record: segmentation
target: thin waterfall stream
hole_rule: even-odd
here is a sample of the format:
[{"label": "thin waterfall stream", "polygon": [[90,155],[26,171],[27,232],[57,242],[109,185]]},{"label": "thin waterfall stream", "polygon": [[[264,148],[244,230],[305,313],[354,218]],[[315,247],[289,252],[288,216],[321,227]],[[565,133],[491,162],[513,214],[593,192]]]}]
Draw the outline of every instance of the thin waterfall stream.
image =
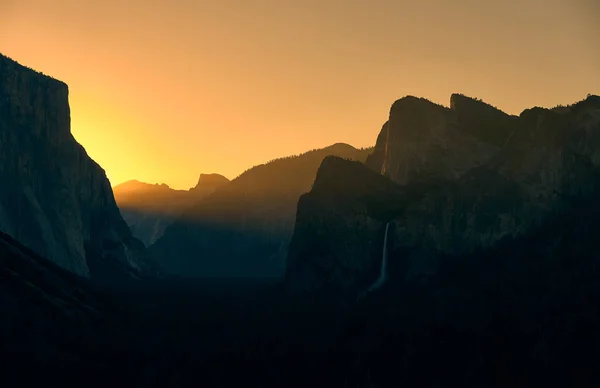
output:
[{"label": "thin waterfall stream", "polygon": [[388,235],[390,223],[388,222],[386,225],[384,238],[383,243],[382,257],[380,269],[380,273],[377,279],[364,291],[359,295],[358,299],[362,299],[364,297],[368,294],[376,290],[382,286],[387,281],[388,277],[387,266],[388,268]]}]

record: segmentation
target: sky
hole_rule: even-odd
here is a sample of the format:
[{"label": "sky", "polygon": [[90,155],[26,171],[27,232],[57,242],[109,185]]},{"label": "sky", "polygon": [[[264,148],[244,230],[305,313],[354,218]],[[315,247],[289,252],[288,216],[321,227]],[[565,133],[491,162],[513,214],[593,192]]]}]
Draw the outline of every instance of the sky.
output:
[{"label": "sky", "polygon": [[132,179],[184,189],[194,186],[200,173],[220,173],[232,179],[248,168],[275,158],[343,142],[360,147],[372,146],[393,102],[406,95],[421,96],[448,106],[451,93],[457,92],[482,99],[507,112],[517,114],[527,107],[565,105],[585,98],[588,93],[600,94],[600,1],[594,0],[405,0],[69,0],[0,0],[0,53],[69,84],[73,135],[105,170],[113,186]]}]

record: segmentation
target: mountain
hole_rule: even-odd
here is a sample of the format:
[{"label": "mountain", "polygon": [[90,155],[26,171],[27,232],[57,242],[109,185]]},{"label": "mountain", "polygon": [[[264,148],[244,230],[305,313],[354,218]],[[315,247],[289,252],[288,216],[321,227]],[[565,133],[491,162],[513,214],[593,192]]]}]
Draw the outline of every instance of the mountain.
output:
[{"label": "mountain", "polygon": [[[330,334],[335,338],[325,359],[334,360],[327,373],[332,374],[336,366],[347,371],[350,381],[367,378],[373,386],[525,386],[540,384],[547,386],[595,386],[600,378],[596,365],[599,359],[600,337],[596,328],[600,322],[597,237],[600,232],[600,207],[597,198],[600,193],[600,173],[589,177],[591,191],[570,197],[563,208],[520,236],[502,239],[489,248],[481,248],[459,254],[444,254],[429,248],[429,258],[420,255],[421,272],[411,260],[411,247],[399,246],[398,241],[388,241],[390,251],[388,281],[379,289],[357,300],[378,274],[368,266],[382,263],[383,227],[388,219],[400,219],[403,209],[384,207],[386,218],[364,206],[377,223],[370,228],[364,227],[365,222],[354,227],[352,223],[368,217],[347,210],[335,215],[335,223],[329,222],[334,212],[321,208],[322,224],[314,214],[310,225],[298,218],[297,227],[290,248],[290,258],[297,261],[288,273],[287,289],[316,303],[328,297],[328,290],[338,292],[331,305],[352,304],[350,318]],[[379,190],[402,200],[389,202],[409,203],[416,199],[396,188],[381,185]],[[345,242],[360,248],[370,243],[378,248],[370,257],[364,248],[355,256],[352,249],[345,249]],[[350,163],[339,160],[326,166],[353,171]],[[351,199],[352,210],[369,201],[359,198]],[[309,195],[300,202],[309,203],[323,198]],[[318,317],[324,325],[332,319],[328,314]],[[298,213],[315,209],[305,206]],[[352,372],[347,367],[347,363],[352,363]],[[431,219],[432,228],[437,220]]]},{"label": "mountain", "polygon": [[[380,266],[385,225],[391,223],[389,240],[390,266],[402,266],[401,279],[426,281],[438,271],[443,258],[469,254],[478,250],[493,250],[500,242],[528,236],[552,217],[569,212],[575,201],[589,200],[597,193],[597,177],[600,160],[600,97],[595,96],[561,109],[531,108],[516,116],[510,116],[483,102],[460,95],[452,95],[450,108],[441,107],[426,100],[409,97],[396,101],[391,108],[390,117],[379,136],[374,151],[367,160],[367,168],[344,160],[326,159],[321,165],[311,192],[300,198],[296,224],[288,255],[289,264],[286,275],[290,288],[299,291],[333,288],[355,294],[375,278]],[[341,178],[349,175],[356,177],[351,182]]]},{"label": "mountain", "polygon": [[370,151],[339,143],[326,148],[309,151],[301,155],[278,159],[249,169],[231,182],[198,202],[164,231],[163,237],[150,247],[151,253],[159,260],[166,271],[176,275],[194,277],[282,277],[284,272],[284,260],[293,229],[298,199],[302,193],[309,191],[320,163],[327,155],[336,155],[346,158],[364,161]]},{"label": "mountain", "polygon": [[328,156],[323,161],[318,171],[311,191],[300,196],[298,203],[296,222],[286,261],[286,282],[292,291],[308,291],[317,290],[323,294],[333,283],[337,287],[354,289],[365,288],[375,278],[379,268],[385,225],[391,215],[399,214],[402,209],[401,200],[406,197],[405,190],[390,180],[368,169],[361,162],[349,161],[333,156]]},{"label": "mountain", "polygon": [[230,182],[230,180],[223,176],[219,174],[211,173],[213,174],[200,174],[198,181],[195,187],[191,188],[189,191],[193,193],[198,197],[210,194],[224,185]]},{"label": "mountain", "polygon": [[110,185],[103,169],[88,156],[84,148],[75,140],[70,131],[70,110],[68,100],[68,88],[66,84],[36,72],[0,55],[0,179],[2,186],[0,193],[0,229],[30,248],[66,269],[82,276],[108,279],[114,275],[114,271],[125,271],[133,277],[148,270],[148,263],[145,258],[143,244],[132,236],[116,205]]},{"label": "mountain", "polygon": [[[182,279],[151,279],[108,288],[86,279],[139,276],[134,264],[150,265],[120,215],[105,175],[69,134],[66,86],[0,57],[0,291],[0,355],[3,387],[52,385],[219,386],[339,386],[598,386],[600,337],[598,255],[600,175],[598,154],[600,98],[595,96],[571,106],[552,109],[533,108],[513,117],[477,100],[454,95],[449,109],[413,97],[397,104],[365,166],[361,163],[370,151],[339,145],[257,166],[203,198],[165,231],[162,266],[170,266],[171,273],[190,276],[279,275],[290,236],[286,282]],[[388,279],[375,291],[363,292],[385,271]],[[141,185],[133,181],[122,189],[133,191]],[[172,194],[167,187],[153,189]]]},{"label": "mountain", "polygon": [[374,153],[368,157],[367,166],[401,184],[407,184],[418,178],[436,180],[457,178],[474,167],[485,164],[504,144],[512,132],[516,118],[508,115],[482,102],[455,93],[451,98],[450,108],[435,104],[425,99],[408,96],[394,102],[390,110],[389,120],[384,125],[377,139]]},{"label": "mountain", "polygon": [[123,217],[131,229],[133,235],[149,246],[164,234],[164,230],[188,207],[192,205],[197,201],[229,182],[228,179],[218,174],[201,174],[196,186],[188,190],[175,190],[164,184],[157,184],[153,185],[132,180],[113,187],[115,199]]}]

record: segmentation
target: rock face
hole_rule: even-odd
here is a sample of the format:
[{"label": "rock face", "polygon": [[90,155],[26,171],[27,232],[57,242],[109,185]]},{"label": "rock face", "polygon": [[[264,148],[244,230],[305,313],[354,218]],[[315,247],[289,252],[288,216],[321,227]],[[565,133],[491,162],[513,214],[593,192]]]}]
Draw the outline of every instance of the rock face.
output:
[{"label": "rock face", "polygon": [[[486,163],[499,149],[510,135],[514,118],[505,114],[486,104],[460,95],[452,95],[450,109],[433,103],[425,99],[408,96],[397,101],[392,105],[388,122],[384,126],[377,140],[374,153],[367,162],[368,166],[400,184],[408,184],[416,179],[425,180],[456,179],[472,168]],[[491,122],[494,128],[489,128]]]},{"label": "rock face", "polygon": [[189,190],[175,190],[164,184],[149,184],[136,181],[128,181],[113,188],[115,199],[125,220],[131,229],[134,236],[139,239],[148,247],[163,235],[166,228],[189,207],[202,198],[228,183],[228,179],[218,174],[201,174],[197,185]]},{"label": "rock face", "polygon": [[189,191],[193,193],[200,198],[213,192],[222,186],[230,182],[231,181],[222,175],[213,173],[214,174],[201,174],[195,187],[191,188]]},{"label": "rock face", "polygon": [[320,163],[327,155],[337,155],[356,160],[365,160],[369,150],[359,150],[346,144],[336,144],[323,149],[314,150],[298,156],[279,159],[252,168],[212,194],[199,201],[167,229],[164,234],[150,249],[151,253],[160,260],[165,270],[175,275],[195,277],[241,277],[282,278],[284,273],[286,252],[292,234],[299,195],[309,191]]},{"label": "rock face", "polygon": [[35,251],[66,269],[83,276],[111,276],[111,270],[118,268],[133,274],[145,269],[141,243],[133,238],[116,205],[110,185],[102,168],[91,159],[70,133],[70,114],[67,85],[22,66],[6,57],[0,55],[0,178],[2,185],[0,192],[0,229]]},{"label": "rock face", "polygon": [[[353,191],[364,190],[369,174],[365,171],[351,173],[361,177],[354,190],[340,190],[341,182],[333,177],[362,166],[350,166],[350,162],[323,163],[316,180],[327,175],[330,182],[316,182],[312,191],[300,201],[294,235],[288,257],[288,279],[303,278],[304,289],[313,289],[312,285],[327,279],[330,287],[348,289],[360,278],[373,279],[372,263],[376,263],[380,253],[374,249],[344,249],[355,242],[377,240],[371,244],[377,248],[385,222],[392,221],[390,266],[402,267],[402,276],[409,279],[426,278],[437,271],[441,257],[465,254],[480,249],[491,249],[500,241],[526,235],[540,226],[548,217],[568,211],[572,206],[574,198],[584,199],[596,192],[600,152],[600,97],[594,96],[563,109],[528,108],[519,117],[509,116],[482,102],[460,95],[452,95],[450,109],[438,106],[424,100],[408,97],[395,102],[372,155],[367,159],[367,165],[400,186],[402,193],[390,198],[391,189],[371,193],[390,209],[376,216]],[[344,272],[348,262],[359,263],[364,270],[352,273]],[[325,254],[314,254],[307,246],[323,247]],[[335,193],[336,199],[325,206],[313,205],[324,202]],[[335,228],[346,228],[345,232],[331,234]],[[315,189],[328,184],[329,190]],[[353,206],[343,205],[349,201]]]},{"label": "rock face", "polygon": [[318,171],[312,190],[299,198],[297,211],[296,224],[287,259],[286,282],[293,291],[314,290],[324,291],[330,286],[352,290],[366,287],[377,275],[383,248],[382,244],[386,223],[402,210],[399,206],[406,194],[400,187],[388,179],[369,170],[359,162],[349,161],[333,156],[324,159]]}]

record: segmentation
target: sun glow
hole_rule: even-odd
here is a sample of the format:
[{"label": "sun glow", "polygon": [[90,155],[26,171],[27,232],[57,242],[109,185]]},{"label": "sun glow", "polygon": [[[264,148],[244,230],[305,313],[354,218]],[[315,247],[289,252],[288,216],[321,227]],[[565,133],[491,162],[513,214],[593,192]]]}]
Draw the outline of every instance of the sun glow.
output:
[{"label": "sun glow", "polygon": [[156,1],[150,6],[143,0],[90,2],[71,0],[9,0],[0,7],[0,51],[21,63],[64,81],[69,85],[73,134],[106,171],[113,185],[133,179],[185,189],[194,185],[200,173],[216,172],[232,178],[249,167],[271,159],[343,142],[359,147],[372,146],[394,100],[410,93],[448,106],[448,96],[456,92],[478,97],[508,112],[517,114],[530,105],[551,106],[576,101],[600,90],[600,52],[598,46],[600,7],[587,0],[558,0],[540,7],[538,0],[486,2],[467,0],[422,2],[282,2],[278,0],[249,1]]}]

